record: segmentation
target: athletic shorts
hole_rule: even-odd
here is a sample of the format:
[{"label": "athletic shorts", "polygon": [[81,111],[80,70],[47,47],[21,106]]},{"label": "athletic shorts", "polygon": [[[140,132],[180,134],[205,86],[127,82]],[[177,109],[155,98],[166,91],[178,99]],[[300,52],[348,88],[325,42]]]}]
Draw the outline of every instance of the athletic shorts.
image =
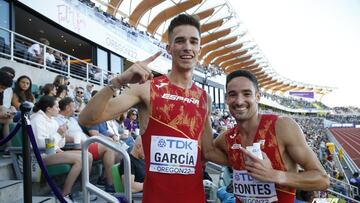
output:
[{"label": "athletic shorts", "polygon": [[100,157],[98,147],[98,143],[93,143],[88,146],[88,151],[92,154],[93,158],[93,160],[97,161],[98,159],[99,161]]}]

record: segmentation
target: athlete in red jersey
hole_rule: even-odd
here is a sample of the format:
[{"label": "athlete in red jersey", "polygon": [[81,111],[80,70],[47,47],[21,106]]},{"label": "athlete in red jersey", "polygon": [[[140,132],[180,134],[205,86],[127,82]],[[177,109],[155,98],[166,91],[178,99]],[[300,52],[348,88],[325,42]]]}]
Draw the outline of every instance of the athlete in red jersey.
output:
[{"label": "athlete in red jersey", "polygon": [[[323,190],[327,188],[329,184],[329,180],[327,175],[314,153],[307,145],[305,141],[305,137],[300,128],[294,120],[286,117],[279,117],[272,115],[262,115],[258,113],[258,104],[260,99],[260,95],[257,81],[254,75],[248,71],[238,70],[228,74],[226,83],[227,95],[226,99],[231,115],[235,118],[237,125],[215,139],[215,145],[226,153],[228,157],[229,164],[234,170],[233,179],[234,193],[237,198],[237,202],[254,202],[257,200],[263,200],[263,202],[276,202],[285,203],[294,201],[295,189],[310,190]],[[306,172],[300,173],[296,172],[298,163]]]},{"label": "athlete in red jersey", "polygon": [[[204,91],[195,86],[192,81],[193,69],[198,62],[198,56],[200,52],[200,26],[198,21],[189,15],[181,14],[172,20],[169,27],[169,44],[167,48],[168,53],[172,55],[172,70],[165,76],[154,79],[148,64],[155,60],[161,53],[156,54],[145,60],[134,64],[122,74],[111,80],[109,85],[97,93],[90,101],[80,115],[79,122],[84,125],[91,125],[115,118],[136,104],[139,109],[140,132],[142,137],[146,164],[146,174],[143,195],[143,202],[150,203],[174,203],[178,202],[195,203],[205,202],[205,196],[202,181],[202,170],[201,163],[203,157],[222,163],[227,163],[225,153],[213,147],[212,140],[210,116],[211,110],[211,100]],[[114,88],[118,88],[128,83],[132,84],[120,95],[113,99]]]}]

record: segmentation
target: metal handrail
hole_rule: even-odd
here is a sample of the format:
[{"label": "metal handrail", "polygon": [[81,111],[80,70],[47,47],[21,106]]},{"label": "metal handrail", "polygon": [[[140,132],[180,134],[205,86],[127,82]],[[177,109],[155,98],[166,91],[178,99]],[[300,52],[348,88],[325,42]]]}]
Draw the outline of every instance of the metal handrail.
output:
[{"label": "metal handrail", "polygon": [[[346,150],[343,149],[343,153],[344,161],[346,162],[349,167],[350,171],[353,173],[360,170],[359,168],[352,159],[349,159],[350,156],[347,154]],[[327,129],[327,134],[330,141],[334,143],[336,148],[338,149],[338,146],[341,146],[338,142],[334,136],[330,131],[331,130]]]},{"label": "metal handrail", "polygon": [[132,202],[131,184],[130,177],[131,173],[130,164],[130,158],[127,152],[118,145],[114,143],[109,140],[102,138],[99,136],[95,136],[86,140],[82,145],[82,179],[83,201],[86,202],[90,202],[90,198],[89,191],[91,191],[102,197],[104,199],[111,202],[118,202],[118,199],[90,183],[89,178],[89,167],[88,148],[91,143],[98,142],[111,149],[118,152],[122,155],[124,162],[124,170],[125,180],[124,191],[128,201]]},{"label": "metal handrail", "polygon": [[351,202],[360,203],[360,201],[359,201],[347,196],[333,190],[329,189],[327,189],[327,193],[328,192],[338,197],[340,196],[341,198],[351,201]]},{"label": "metal handrail", "polygon": [[354,186],[350,184],[345,182],[332,177],[329,177],[330,181],[330,183],[334,185],[339,184],[343,185],[347,191],[348,193],[349,191],[349,196],[354,197],[356,195],[358,195],[357,191],[357,187]]},{"label": "metal handrail", "polygon": [[[89,82],[96,84],[105,85],[103,76],[115,74],[115,73],[103,69],[97,66],[80,59],[71,55],[65,53],[59,50],[41,43],[37,41],[25,36],[12,31],[0,26],[0,31],[4,31],[9,33],[10,40],[9,38],[10,43],[9,46],[10,50],[10,54],[6,53],[0,52],[0,56],[6,56],[10,58],[10,60],[19,60],[27,63],[28,64],[44,67],[42,68],[46,69],[55,69],[47,65],[46,60],[46,50],[49,49],[53,50],[61,55],[61,56],[66,57],[67,61],[66,65],[67,71],[57,70],[55,71],[61,72],[69,77],[72,77],[71,70],[72,65],[69,59],[72,59],[80,62],[81,63],[85,64],[84,68],[86,68],[86,75],[84,79]],[[20,39],[23,44],[25,39],[26,41],[34,44],[39,44],[43,49],[42,57],[43,63],[40,63],[28,60],[20,56],[15,55],[15,42]],[[101,71],[101,78],[98,80],[90,78],[90,69],[96,69]],[[81,77],[83,76],[76,74],[72,74]]]}]

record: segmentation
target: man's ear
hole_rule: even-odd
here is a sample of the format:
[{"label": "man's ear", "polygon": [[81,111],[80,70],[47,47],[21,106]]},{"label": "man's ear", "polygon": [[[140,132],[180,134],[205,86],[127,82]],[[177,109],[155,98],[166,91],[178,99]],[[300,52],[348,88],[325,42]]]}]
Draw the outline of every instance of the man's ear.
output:
[{"label": "man's ear", "polygon": [[256,102],[259,103],[261,98],[261,92],[259,91],[257,91],[255,96],[256,98]]},{"label": "man's ear", "polygon": [[166,49],[167,53],[171,55],[171,53],[170,46],[168,45],[166,45]]}]

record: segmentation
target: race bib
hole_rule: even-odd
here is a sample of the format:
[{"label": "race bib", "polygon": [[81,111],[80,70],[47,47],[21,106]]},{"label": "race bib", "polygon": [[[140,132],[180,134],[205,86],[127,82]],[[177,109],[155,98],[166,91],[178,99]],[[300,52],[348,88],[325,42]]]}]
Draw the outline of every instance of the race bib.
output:
[{"label": "race bib", "polygon": [[248,174],[246,170],[234,170],[233,173],[233,191],[236,197],[242,201],[240,202],[247,203],[268,203],[273,202],[278,200],[276,191],[274,183],[265,182],[261,182],[253,178],[249,175]]},{"label": "race bib", "polygon": [[173,174],[181,174],[186,175],[195,173],[195,166],[197,161],[198,147],[198,141],[190,139],[174,137],[166,136],[151,136],[150,161],[150,166],[149,170],[153,172]]}]

